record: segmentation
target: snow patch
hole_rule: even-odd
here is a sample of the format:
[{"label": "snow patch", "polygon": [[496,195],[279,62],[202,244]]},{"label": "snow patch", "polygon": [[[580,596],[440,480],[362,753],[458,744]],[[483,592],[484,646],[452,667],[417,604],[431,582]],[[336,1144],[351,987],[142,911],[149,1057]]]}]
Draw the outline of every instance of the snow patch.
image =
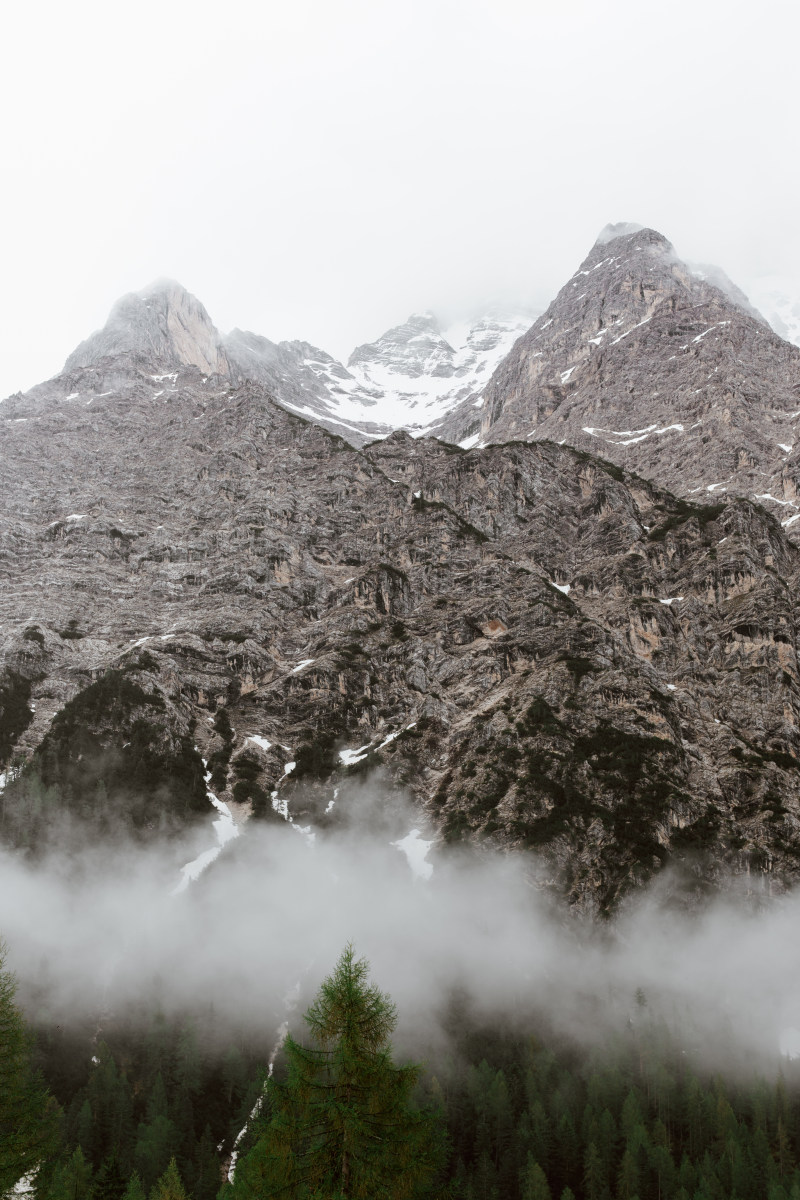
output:
[{"label": "snow patch", "polygon": [[356,764],[364,760],[367,756],[370,745],[369,743],[355,750],[344,750],[339,752],[339,757],[340,761],[343,765],[348,767]]},{"label": "snow patch", "polygon": [[635,331],[635,329],[640,327],[649,322],[652,318],[648,316],[621,335],[611,341],[611,346],[621,341]]},{"label": "snow patch", "polygon": [[433,841],[425,841],[422,837],[420,830],[415,828],[411,830],[406,837],[391,844],[404,853],[412,872],[420,878],[427,879],[431,878],[433,871],[433,865],[426,861],[428,852],[433,845]]},{"label": "snow patch", "polygon": [[252,742],[266,752],[271,748],[272,744],[268,739],[260,735],[248,735],[246,740]]},{"label": "snow patch", "polygon": [[292,669],[290,673],[294,674],[299,672],[309,665],[315,662],[315,659],[307,659],[302,661]]},{"label": "snow patch", "polygon": [[[220,815],[212,824],[217,838],[217,845],[210,848],[182,868],[180,881],[172,891],[172,895],[179,894],[186,890],[190,882],[196,881],[200,876],[217,858],[225,844],[239,835],[228,805],[218,799],[211,791],[207,791],[207,797]],[[210,775],[206,774],[206,782],[210,780]]]},{"label": "snow patch", "polygon": [[794,503],[786,500],[782,500],[769,493],[765,493],[763,494],[754,494],[754,499],[765,500],[769,500],[783,506],[788,506],[796,508],[799,507]]}]

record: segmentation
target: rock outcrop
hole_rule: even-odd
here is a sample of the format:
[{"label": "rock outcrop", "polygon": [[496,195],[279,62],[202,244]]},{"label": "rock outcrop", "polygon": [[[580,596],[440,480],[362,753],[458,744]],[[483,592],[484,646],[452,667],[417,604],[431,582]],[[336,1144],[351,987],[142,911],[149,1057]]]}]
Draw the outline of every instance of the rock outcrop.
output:
[{"label": "rock outcrop", "polygon": [[[267,821],[289,816],[321,828],[338,817],[332,794],[351,774],[375,769],[385,788],[409,791],[443,839],[536,849],[546,882],[588,908],[609,907],[628,888],[673,863],[705,884],[730,867],[760,887],[781,888],[796,878],[800,854],[800,692],[797,657],[798,553],[772,516],[751,502],[723,497],[698,508],[590,454],[548,442],[498,444],[470,451],[398,433],[360,450],[278,406],[264,389],[183,367],[162,380],[122,355],[86,365],[3,406],[0,689],[4,837],[22,845],[60,820],[106,822],[124,790],[133,744],[143,789],[136,829],[155,830],[198,813],[198,762],[206,759],[216,793]],[[118,722],[106,719],[105,692],[125,701]],[[174,798],[163,780],[172,770],[183,783]]]},{"label": "rock outcrop", "polygon": [[105,326],[79,345],[67,360],[63,373],[68,374],[81,369],[96,368],[108,360],[122,359],[151,368],[170,370],[191,366],[208,375],[230,376],[231,366],[223,349],[221,338],[201,303],[176,282],[166,280],[157,282],[144,290],[121,298],[114,307]]},{"label": "rock outcrop", "polygon": [[612,226],[602,235],[572,279],[498,367],[483,395],[480,442],[555,439],[597,453],[686,497],[727,493],[757,499],[790,527],[800,512],[798,422],[800,418],[800,348],[781,339],[721,272],[693,271],[678,259],[671,244],[654,230]]}]

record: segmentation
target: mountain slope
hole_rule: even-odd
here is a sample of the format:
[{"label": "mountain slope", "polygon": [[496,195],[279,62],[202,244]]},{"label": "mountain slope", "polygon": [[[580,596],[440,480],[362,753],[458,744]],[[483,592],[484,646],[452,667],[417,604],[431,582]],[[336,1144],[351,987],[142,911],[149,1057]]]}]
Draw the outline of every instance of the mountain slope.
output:
[{"label": "mountain slope", "polygon": [[716,286],[707,268],[702,278],[679,260],[669,242],[654,230],[612,226],[605,231],[577,272],[496,370],[486,390],[481,415],[481,441],[551,439],[596,452],[667,487],[682,496],[726,492],[758,498],[787,523],[800,509],[797,487],[800,457],[796,436],[800,417],[800,349],[782,340],[718,272]]},{"label": "mountain slope", "polygon": [[375,342],[361,345],[350,356],[346,367],[323,351],[303,341],[271,343],[266,338],[236,330],[224,342],[238,381],[253,380],[266,386],[278,402],[291,411],[309,417],[357,446],[402,427],[417,435],[437,433],[456,407],[468,405],[473,412],[494,368],[529,325],[533,316],[494,312],[473,323],[442,332],[433,314],[414,314],[403,324],[391,329]]},{"label": "mountain slope", "polygon": [[[143,836],[197,814],[200,758],[208,760],[215,792],[241,814],[325,828],[345,803],[349,775],[379,766],[386,790],[409,789],[443,838],[537,848],[546,881],[588,908],[605,907],[662,866],[706,855],[699,875],[714,879],[723,865],[764,876],[776,887],[795,878],[800,854],[797,762],[800,751],[796,597],[799,555],[767,512],[743,500],[696,508],[585,453],[549,443],[497,445],[469,452],[399,432],[360,451],[279,407],[257,383],[238,386],[189,365],[166,377],[122,356],[80,368],[1,407],[4,441],[0,611],[4,838],[26,845],[68,822],[112,825],[134,729],[148,770],[137,827]],[[130,700],[113,723],[90,688],[100,683]],[[179,804],[158,782],[174,758],[186,782]],[[63,733],[81,721],[86,745]]]}]

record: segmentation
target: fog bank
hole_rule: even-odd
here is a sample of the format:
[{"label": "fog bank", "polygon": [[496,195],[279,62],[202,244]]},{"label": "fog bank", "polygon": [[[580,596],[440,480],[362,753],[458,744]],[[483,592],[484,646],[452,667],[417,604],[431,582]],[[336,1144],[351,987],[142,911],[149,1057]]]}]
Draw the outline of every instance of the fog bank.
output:
[{"label": "fog bank", "polygon": [[[289,825],[248,823],[200,878],[176,895],[175,847],[79,847],[30,862],[0,850],[0,931],[8,946],[8,965],[19,974],[21,999],[36,993],[57,1020],[124,1009],[128,1002],[157,1001],[167,1010],[215,1010],[221,1023],[248,1024],[268,1037],[285,1020],[287,992],[298,983],[302,1010],[349,940],[371,963],[373,978],[399,1006],[399,1042],[436,1038],[439,1017],[453,991],[465,992],[477,1014],[521,1022],[543,1012],[556,1028],[584,1040],[600,1039],[625,1022],[642,997],[691,1042],[711,1046],[720,1028],[746,1053],[774,1059],[782,1029],[800,1026],[800,958],[795,951],[800,896],[784,897],[756,910],[720,898],[698,915],[677,914],[661,900],[658,888],[631,901],[625,914],[609,925],[591,925],[554,906],[536,885],[536,863],[528,856],[431,849],[429,879],[393,844],[419,825],[419,817],[366,784],[337,802],[349,818],[310,839]],[[187,860],[213,838],[209,826],[180,847]]]}]

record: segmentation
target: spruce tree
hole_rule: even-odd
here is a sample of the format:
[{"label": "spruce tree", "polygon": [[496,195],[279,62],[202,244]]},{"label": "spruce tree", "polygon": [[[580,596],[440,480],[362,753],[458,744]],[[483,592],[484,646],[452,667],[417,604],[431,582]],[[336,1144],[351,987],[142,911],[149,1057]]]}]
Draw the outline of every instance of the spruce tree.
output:
[{"label": "spruce tree", "polygon": [[183,1185],[177,1166],[176,1159],[172,1157],[164,1173],[153,1187],[150,1194],[150,1200],[188,1200],[187,1194]]},{"label": "spruce tree", "polygon": [[266,1092],[265,1127],[252,1152],[236,1166],[234,1200],[263,1200],[279,1196],[288,1200],[375,1200],[397,1200],[424,1195],[437,1169],[439,1144],[435,1116],[414,1107],[410,1097],[422,1069],[418,1066],[394,1066],[388,1041],[396,1023],[396,1009],[388,997],[368,982],[368,963],[356,957],[348,944],[333,972],[323,983],[305,1018],[314,1044],[310,1047],[286,1037],[287,1078],[280,1082],[269,1080]]},{"label": "spruce tree", "polygon": [[146,1200],[146,1194],[139,1175],[135,1170],[130,1177],[125,1191],[123,1196],[123,1200]]},{"label": "spruce tree", "polygon": [[0,1196],[6,1196],[20,1179],[32,1173],[53,1151],[57,1140],[56,1105],[32,1070],[30,1060],[30,1042],[21,1014],[14,1002],[16,984],[13,975],[3,969],[5,948],[0,942]]},{"label": "spruce tree", "polygon": [[521,1182],[521,1200],[552,1200],[550,1188],[545,1174],[541,1167],[529,1153],[526,1166],[523,1172]]}]

